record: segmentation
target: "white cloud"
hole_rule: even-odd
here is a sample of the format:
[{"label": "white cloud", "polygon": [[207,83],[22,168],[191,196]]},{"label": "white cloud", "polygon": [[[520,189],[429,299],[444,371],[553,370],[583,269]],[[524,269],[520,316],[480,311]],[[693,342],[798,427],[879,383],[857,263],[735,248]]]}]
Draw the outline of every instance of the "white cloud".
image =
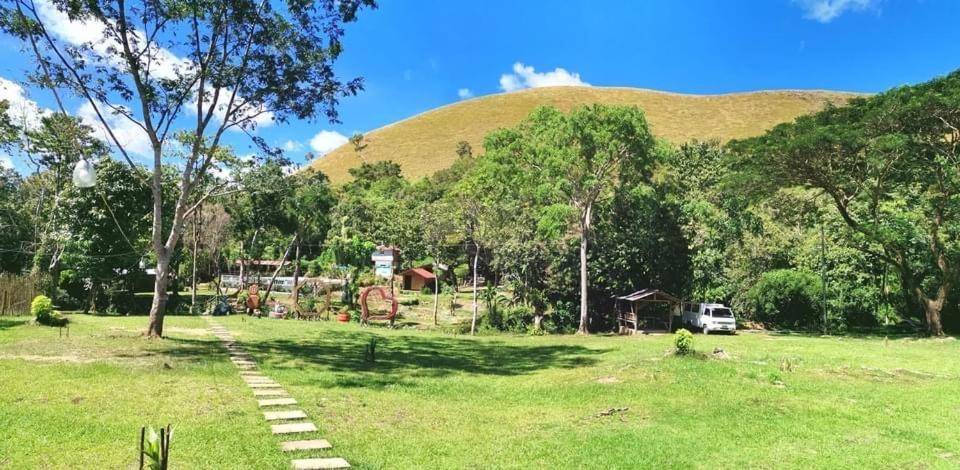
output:
[{"label": "white cloud", "polygon": [[877,0],[793,0],[805,11],[804,18],[811,19],[823,23],[828,23],[840,16],[847,11],[862,11],[877,5]]},{"label": "white cloud", "polygon": [[295,151],[299,150],[303,148],[303,144],[299,142],[292,140],[288,140],[280,146],[286,151]]},{"label": "white cloud", "polygon": [[[110,129],[127,152],[143,157],[149,157],[153,155],[152,145],[148,135],[139,126],[123,116],[110,113],[106,107],[100,106],[100,110]],[[112,146],[115,145],[96,114],[93,106],[88,102],[80,106],[76,114],[83,122],[96,130],[99,138]]]},{"label": "white cloud", "polygon": [[557,68],[552,71],[544,72],[536,72],[532,66],[527,66],[520,62],[513,64],[513,74],[503,74],[500,78],[500,88],[504,91],[508,92],[526,88],[533,88],[555,86],[592,86],[588,83],[583,81],[578,73],[572,73],[562,68]]},{"label": "white cloud", "polygon": [[7,114],[14,123],[28,129],[36,129],[40,127],[42,117],[51,113],[51,110],[42,108],[35,102],[28,97],[24,88],[15,82],[0,77],[0,101],[7,101],[9,104]]},{"label": "white cloud", "polygon": [[[48,0],[38,0],[37,5],[38,13],[47,29],[64,41],[75,46],[89,45],[99,57],[116,58],[111,50],[121,49],[120,44],[107,33],[105,25],[97,21],[84,21],[72,20],[64,13],[60,11]],[[151,77],[158,79],[175,79],[192,74],[195,64],[188,58],[179,57],[170,50],[160,46],[157,42],[150,42],[140,31],[133,31],[133,48],[141,50],[149,48],[150,54],[143,54],[152,58],[149,65]],[[242,109],[237,116],[246,116],[259,127],[268,127],[274,123],[274,113],[265,110],[259,103],[250,103]],[[231,93],[229,89],[220,89],[218,104],[213,115],[222,122],[226,113],[226,102]],[[187,106],[189,112],[196,114],[199,97],[195,96]],[[115,59],[109,66],[123,69],[124,65]],[[210,99],[208,95],[204,100],[205,107],[210,108]],[[211,96],[214,90],[206,90]],[[241,131],[234,126],[233,130]]]},{"label": "white cloud", "polygon": [[346,136],[335,131],[322,130],[315,135],[310,141],[310,146],[318,156],[322,156],[348,142],[349,140]]},{"label": "white cloud", "polygon": [[460,88],[457,93],[459,98],[461,99],[465,99],[473,97],[473,95],[472,91],[468,88]]},{"label": "white cloud", "polygon": [[[59,10],[48,0],[40,0],[36,2],[38,14],[47,30],[51,31],[63,40],[75,46],[89,44],[98,55],[109,57],[113,56],[110,49],[120,49],[121,45],[113,38],[108,35],[106,26],[98,21],[80,21],[72,20],[64,13]],[[172,79],[176,78],[179,73],[185,73],[193,67],[192,61],[188,59],[179,57],[167,49],[159,46],[155,41],[148,44],[147,37],[137,31],[133,31],[133,38],[132,47],[149,47],[150,54],[153,58],[150,68],[151,75],[157,78]],[[121,64],[115,63],[110,65],[120,68]]]},{"label": "white cloud", "polygon": [[15,168],[14,164],[12,160],[9,156],[1,155],[0,156],[0,169],[13,169]]}]

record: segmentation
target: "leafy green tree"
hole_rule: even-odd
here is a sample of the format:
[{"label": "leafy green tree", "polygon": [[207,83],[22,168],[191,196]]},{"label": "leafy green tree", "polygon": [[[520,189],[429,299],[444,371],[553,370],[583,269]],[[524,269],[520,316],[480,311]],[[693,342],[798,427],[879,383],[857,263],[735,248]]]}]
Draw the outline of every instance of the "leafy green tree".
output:
[{"label": "leafy green tree", "polygon": [[0,272],[20,273],[24,270],[29,260],[24,242],[30,239],[29,217],[24,213],[21,187],[23,183],[19,175],[11,169],[0,168],[0,247],[5,248],[0,251]]},{"label": "leafy green tree", "polygon": [[80,189],[70,186],[64,194],[63,219],[68,237],[65,244],[63,260],[76,277],[85,281],[89,295],[85,310],[93,308],[98,292],[118,280],[131,299],[132,280],[148,243],[142,236],[147,233],[150,225],[150,199],[149,188],[140,181],[128,167],[112,159],[104,159],[97,165],[99,185],[92,190]]},{"label": "leafy green tree", "polygon": [[778,126],[764,135],[734,145],[740,154],[739,166],[752,185],[774,187],[803,186],[820,190],[828,197],[839,215],[852,232],[854,246],[868,254],[887,263],[897,271],[904,288],[923,309],[928,332],[936,337],[943,334],[941,312],[957,282],[960,254],[960,173],[960,71],[923,84],[898,88],[869,98],[854,99],[847,107],[833,108]]},{"label": "leafy green tree", "polygon": [[521,174],[526,175],[528,186],[536,198],[549,202],[542,213],[540,225],[544,230],[559,233],[567,232],[566,227],[572,227],[579,239],[580,277],[580,318],[579,333],[588,334],[589,317],[588,302],[588,246],[592,233],[596,205],[612,197],[623,166],[645,167],[651,160],[653,140],[642,112],[636,107],[592,105],[576,109],[567,115],[554,108],[544,107],[535,111],[515,128],[488,139],[485,146],[487,155],[498,154],[501,160],[513,159]]},{"label": "leafy green tree", "polygon": [[822,284],[820,278],[812,272],[786,269],[765,272],[756,284],[747,294],[754,306],[757,320],[772,325],[791,328],[809,328],[817,324],[823,307],[821,303]]},{"label": "leafy green tree", "polygon": [[[33,0],[14,0],[0,4],[0,28],[30,47],[42,76],[37,79],[48,89],[69,91],[85,100],[104,129],[114,150],[150,188],[153,210],[151,245],[156,257],[156,278],[147,336],[162,337],[172,258],[178,247],[185,223],[203,202],[218,193],[218,187],[201,194],[200,184],[217,160],[225,133],[232,129],[252,131],[259,123],[324,116],[334,122],[337,117],[336,107],[339,97],[356,94],[363,87],[360,79],[342,81],[336,76],[333,65],[342,51],[343,24],[354,21],[360,8],[376,6],[372,0],[327,1],[318,3],[289,1],[280,3],[245,0],[177,2],[51,2],[50,6],[76,23],[70,27],[102,31],[103,42],[97,45],[72,43],[74,36],[55,36]],[[180,168],[179,184],[169,228],[164,227],[163,167],[175,134],[190,134]],[[117,135],[117,122],[136,125],[150,141],[151,167],[137,167],[126,144]],[[267,156],[281,153],[256,136],[253,141]]]},{"label": "leafy green tree", "polygon": [[284,210],[294,223],[295,237],[294,284],[293,299],[295,303],[299,301],[299,276],[302,245],[320,245],[325,239],[331,225],[329,218],[329,213],[335,203],[335,197],[329,183],[329,179],[323,173],[309,170],[290,176],[288,183],[292,188],[292,193],[284,205]]},{"label": "leafy green tree", "polygon": [[109,149],[94,136],[94,130],[76,118],[62,113],[55,113],[41,118],[39,128],[25,130],[23,154],[34,163],[38,170],[36,182],[40,187],[35,204],[35,250],[33,268],[34,273],[46,272],[51,275],[53,288],[58,284],[65,241],[64,236],[62,214],[63,192],[68,188],[73,165],[82,158],[93,161],[105,158]]}]

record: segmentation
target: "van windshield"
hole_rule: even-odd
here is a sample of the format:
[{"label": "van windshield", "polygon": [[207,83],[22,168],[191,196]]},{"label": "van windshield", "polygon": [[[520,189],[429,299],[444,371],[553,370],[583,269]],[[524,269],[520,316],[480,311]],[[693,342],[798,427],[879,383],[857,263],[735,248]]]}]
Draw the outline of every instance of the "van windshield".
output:
[{"label": "van windshield", "polygon": [[713,308],[712,311],[712,317],[727,318],[733,318],[733,314],[731,310],[727,308]]}]

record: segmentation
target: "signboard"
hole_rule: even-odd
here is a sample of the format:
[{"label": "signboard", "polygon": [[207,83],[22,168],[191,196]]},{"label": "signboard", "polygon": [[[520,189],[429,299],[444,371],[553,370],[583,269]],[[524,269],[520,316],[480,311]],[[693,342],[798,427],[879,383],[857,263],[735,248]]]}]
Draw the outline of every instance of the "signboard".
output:
[{"label": "signboard", "polygon": [[378,246],[376,251],[370,256],[375,265],[375,272],[376,276],[386,279],[392,279],[393,275],[394,264],[396,260],[395,255],[396,250],[394,247],[386,246]]},{"label": "signboard", "polygon": [[382,261],[392,263],[394,262],[396,249],[393,247],[383,246],[379,246],[376,251],[372,254],[371,259],[373,261],[378,262]]}]

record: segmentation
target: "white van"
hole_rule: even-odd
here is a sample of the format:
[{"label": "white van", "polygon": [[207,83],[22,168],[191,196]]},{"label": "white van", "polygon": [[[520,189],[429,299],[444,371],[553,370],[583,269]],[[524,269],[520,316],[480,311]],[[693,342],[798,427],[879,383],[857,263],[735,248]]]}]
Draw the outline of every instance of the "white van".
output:
[{"label": "white van", "polygon": [[705,334],[712,332],[728,332],[735,335],[736,329],[736,321],[732,309],[722,304],[708,303],[692,303],[684,302],[682,308],[682,314],[681,321],[685,328],[692,329],[699,329]]}]

